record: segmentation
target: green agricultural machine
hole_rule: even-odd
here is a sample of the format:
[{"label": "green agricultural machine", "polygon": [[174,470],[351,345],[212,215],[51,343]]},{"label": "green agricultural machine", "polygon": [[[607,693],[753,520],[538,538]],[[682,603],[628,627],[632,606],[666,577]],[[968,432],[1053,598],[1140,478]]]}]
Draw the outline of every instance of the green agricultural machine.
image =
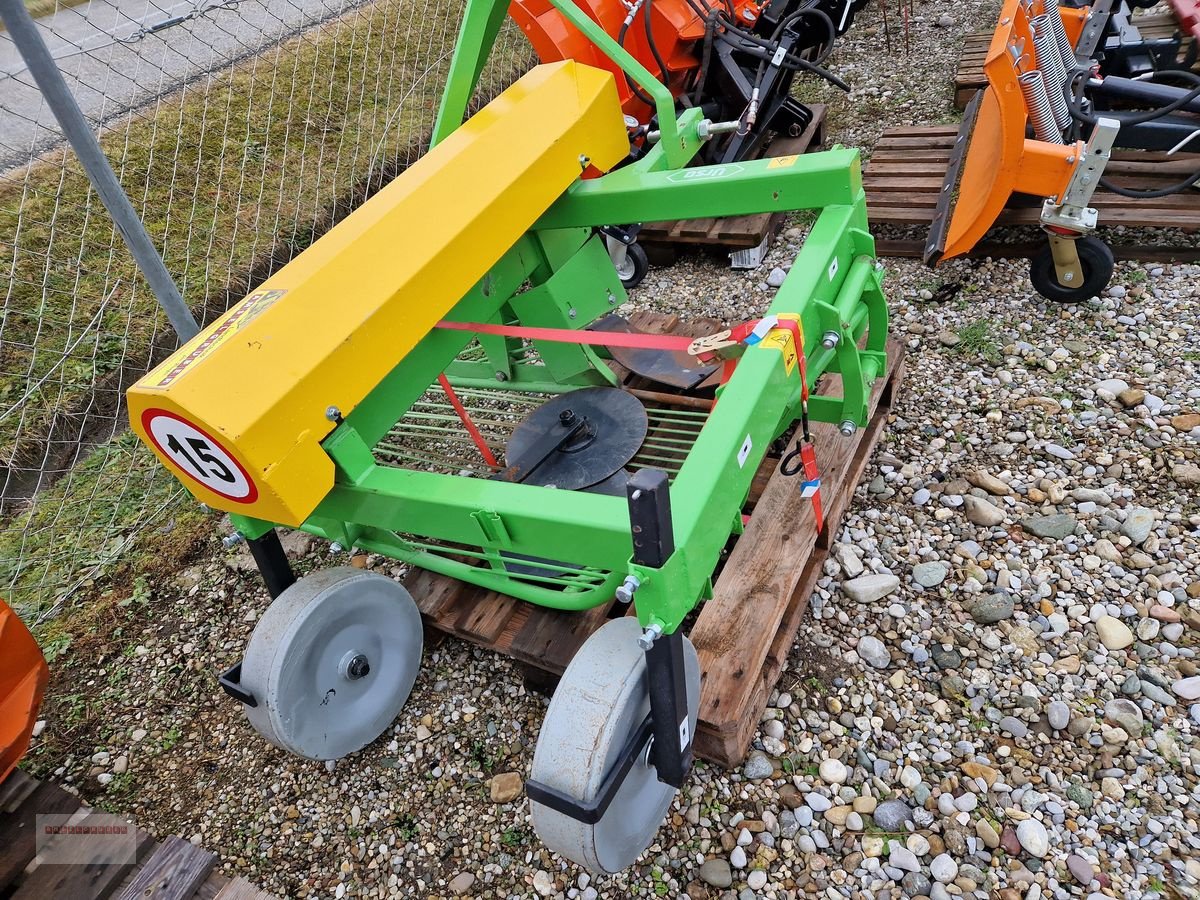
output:
[{"label": "green agricultural machine", "polygon": [[[623,870],[649,845],[691,766],[701,679],[698,656],[680,626],[708,596],[723,547],[743,528],[742,513],[755,471],[774,441],[797,443],[783,470],[796,476],[796,490],[818,498],[819,476],[807,426],[810,417],[852,434],[865,424],[870,385],[886,371],[887,309],[868,225],[857,151],[847,149],[718,165],[691,165],[706,141],[738,124],[706,120],[699,108],[676,114],[671,92],[569,0],[551,0],[562,15],[654,99],[657,118],[635,160],[612,74],[570,60],[538,66],[465,122],[467,107],[508,6],[498,0],[469,0],[431,148],[425,156],[130,389],[132,427],[198,500],[228,512],[257,562],[274,601],[259,621],[242,660],[220,679],[267,741],[317,761],[342,757],[372,743],[400,713],[417,675],[423,646],[421,617],[406,587],[378,573],[339,566],[296,580],[275,531],[283,525],[551,608],[584,611],[618,597],[621,610],[587,640],[564,673],[542,726],[527,787],[534,827],[548,847],[599,873]],[[697,340],[639,333],[613,313],[627,299],[601,229],[636,222],[814,210],[811,233],[766,312]],[[660,384],[652,402],[625,388],[614,370],[614,358]],[[826,372],[840,375],[839,395],[816,393],[816,382]]]}]

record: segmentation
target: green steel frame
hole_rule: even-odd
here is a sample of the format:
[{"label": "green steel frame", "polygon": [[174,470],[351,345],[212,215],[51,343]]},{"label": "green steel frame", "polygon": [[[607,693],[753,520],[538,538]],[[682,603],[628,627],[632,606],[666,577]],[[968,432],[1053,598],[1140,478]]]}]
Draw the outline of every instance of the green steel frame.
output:
[{"label": "green steel frame", "polygon": [[[373,450],[443,371],[454,386],[553,393],[590,385],[618,383],[603,355],[581,345],[535,342],[541,365],[513,364],[521,342],[482,334],[473,353],[464,354],[472,333],[435,329],[327,437],[323,445],[337,467],[336,485],[302,528],[347,546],[360,547],[547,606],[578,611],[604,603],[628,574],[638,577],[637,614],[642,624],[673,633],[690,610],[711,592],[711,576],[729,535],[737,532],[753,476],[767,449],[801,414],[799,367],[787,372],[778,348],[747,347],[671,485],[675,553],[658,570],[633,565],[628,504],[618,497],[399,468],[379,462]],[[808,238],[768,311],[800,315],[810,387],[827,371],[841,374],[841,396],[811,395],[809,413],[817,421],[865,425],[870,384],[886,369],[887,309],[867,218],[857,151],[840,148],[792,158],[687,168],[700,145],[698,109],[675,115],[670,93],[569,0],[551,2],[653,96],[659,111],[662,139],[642,159],[594,180],[578,181],[458,304],[451,320],[580,329],[627,298],[595,227],[609,224],[797,210],[819,211]],[[469,0],[433,137],[435,144],[460,125],[508,5],[500,0]],[[561,564],[544,578],[514,578],[504,566],[513,555],[553,559]],[[249,539],[264,535],[274,524],[235,516],[236,528]],[[821,340],[830,332],[838,336],[832,348]]]}]

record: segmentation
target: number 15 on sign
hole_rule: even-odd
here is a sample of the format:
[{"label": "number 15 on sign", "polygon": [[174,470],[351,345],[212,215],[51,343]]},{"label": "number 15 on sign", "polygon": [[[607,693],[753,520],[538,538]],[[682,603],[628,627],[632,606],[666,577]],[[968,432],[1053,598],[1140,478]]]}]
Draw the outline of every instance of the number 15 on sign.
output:
[{"label": "number 15 on sign", "polygon": [[244,503],[253,503],[257,498],[257,488],[242,465],[214,438],[202,429],[176,414],[160,409],[148,409],[143,413],[142,422],[149,439],[162,455],[174,464],[175,468],[205,488],[227,499]]}]

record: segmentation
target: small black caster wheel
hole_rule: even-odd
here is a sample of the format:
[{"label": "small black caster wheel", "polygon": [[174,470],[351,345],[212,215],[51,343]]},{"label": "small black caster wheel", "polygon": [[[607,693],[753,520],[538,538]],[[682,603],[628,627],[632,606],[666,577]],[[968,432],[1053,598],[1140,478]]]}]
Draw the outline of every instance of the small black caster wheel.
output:
[{"label": "small black caster wheel", "polygon": [[1110,248],[1102,241],[1094,237],[1082,237],[1074,242],[1080,261],[1083,277],[1081,284],[1074,286],[1064,286],[1059,282],[1051,249],[1047,246],[1031,260],[1030,279],[1036,291],[1047,299],[1062,303],[1077,303],[1098,295],[1109,283],[1115,268],[1114,257]]},{"label": "small black caster wheel", "polygon": [[625,246],[625,259],[623,264],[617,267],[618,274],[622,284],[627,290],[638,286],[644,279],[648,271],[649,263],[646,251],[636,242]]}]

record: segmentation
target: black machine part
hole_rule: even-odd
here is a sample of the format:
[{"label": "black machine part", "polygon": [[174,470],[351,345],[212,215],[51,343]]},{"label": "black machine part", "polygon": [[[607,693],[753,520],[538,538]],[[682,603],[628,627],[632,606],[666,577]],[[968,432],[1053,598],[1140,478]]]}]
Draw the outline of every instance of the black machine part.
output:
[{"label": "black machine part", "polygon": [[855,13],[864,6],[867,0],[778,0],[766,6],[752,27],[733,20],[723,5],[709,5],[706,0],[687,0],[693,11],[706,22],[705,37],[699,50],[701,64],[684,102],[703,109],[707,117],[716,122],[739,122],[738,130],[709,141],[700,154],[705,164],[726,163],[756,156],[772,134],[798,136],[811,120],[811,111],[789,95],[796,73],[812,73],[847,91],[849,86],[821,66],[832,50],[834,39],[850,27]]},{"label": "black machine part", "polygon": [[648,430],[648,416],[641,402],[628,392],[609,387],[590,387],[557,395],[529,414],[513,431],[506,448],[507,469],[495,476],[499,480],[507,480],[568,490],[581,490],[610,478],[631,460],[643,443]]}]

